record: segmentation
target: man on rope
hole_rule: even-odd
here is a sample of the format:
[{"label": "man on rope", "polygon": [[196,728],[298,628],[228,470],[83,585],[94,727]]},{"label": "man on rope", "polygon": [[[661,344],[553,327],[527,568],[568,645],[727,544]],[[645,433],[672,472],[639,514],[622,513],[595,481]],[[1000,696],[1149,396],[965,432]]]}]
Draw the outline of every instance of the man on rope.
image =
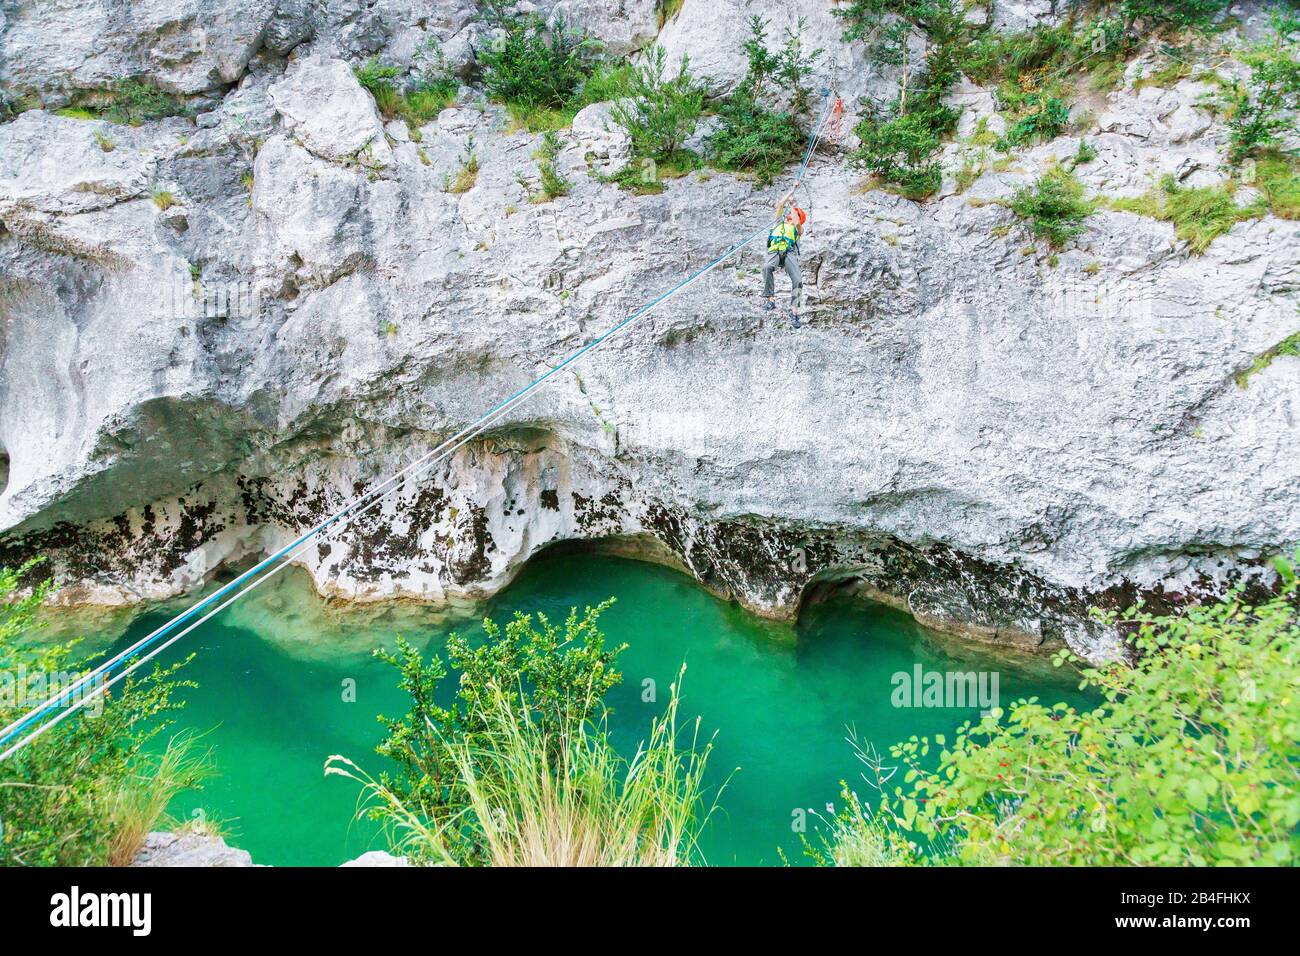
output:
[{"label": "man on rope", "polygon": [[775,309],[774,273],[779,268],[783,269],[789,277],[792,284],[791,292],[790,319],[794,328],[800,328],[799,310],[801,303],[802,281],[799,260],[799,243],[807,223],[807,212],[792,203],[793,189],[777,203],[775,219],[778,225],[768,235],[767,256],[763,271],[763,294],[766,300],[764,308],[769,311]]}]

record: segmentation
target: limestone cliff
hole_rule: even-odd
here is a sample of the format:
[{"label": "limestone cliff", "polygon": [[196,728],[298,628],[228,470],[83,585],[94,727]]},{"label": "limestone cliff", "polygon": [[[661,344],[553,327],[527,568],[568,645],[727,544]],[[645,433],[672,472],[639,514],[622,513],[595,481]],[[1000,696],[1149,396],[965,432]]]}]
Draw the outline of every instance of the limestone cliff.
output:
[{"label": "limestone cliff", "polygon": [[[1089,141],[1099,154],[1077,172],[1096,195],[1138,196],[1165,172],[1192,186],[1221,180],[1226,132],[1204,105],[1205,79],[1142,87],[1130,77],[1064,134],[960,185],[954,176],[981,115],[997,123],[991,93],[967,82],[953,96],[965,111],[942,193],[920,204],[862,184],[837,145],[817,154],[808,181],[812,226],[804,245],[809,321],[798,332],[757,308],[758,249],[715,272],[562,375],[433,475],[302,559],[322,592],[363,600],[401,595],[439,602],[473,600],[502,587],[533,552],[575,538],[673,563],[764,615],[789,616],[822,584],[849,580],[933,624],[986,640],[1032,645],[1064,641],[1093,657],[1114,649],[1114,637],[1087,619],[1089,605],[1120,606],[1139,594],[1180,599],[1249,575],[1268,583],[1261,559],[1300,543],[1299,361],[1278,360],[1238,388],[1233,377],[1299,326],[1300,227],[1269,214],[1242,222],[1195,256],[1167,222],[1102,210],[1059,256],[1031,250],[1024,224],[998,202]],[[0,436],[7,478],[0,501],[0,561],[46,553],[67,602],[131,602],[183,593],[223,565],[268,553],[365,487],[436,444],[764,222],[785,181],[765,190],[729,174],[697,172],[636,196],[597,175],[626,161],[626,142],[603,106],[588,107],[562,135],[570,195],[535,204],[537,136],[518,130],[471,85],[479,27],[471,2],[221,2],[56,3],[21,0],[0,5],[0,91],[28,107],[0,127]],[[768,7],[745,0],[689,1],[661,28],[654,0],[555,3],[623,56],[659,39],[674,58],[684,51],[722,93],[744,72],[733,23],[761,9],[778,30],[806,16],[806,36],[829,51],[816,82],[837,84],[851,108],[889,78],[817,0]],[[350,68],[372,55],[406,66],[427,36],[436,39],[467,83],[456,105],[419,130],[383,119]],[[186,97],[196,114],[130,126],[57,114],[57,108],[129,74]],[[997,3],[994,22],[1013,30],[1059,14],[1048,2]],[[1241,71],[1230,52],[1259,19],[1247,4],[1208,70]],[[463,194],[446,188],[468,148],[479,157],[478,181]]]}]

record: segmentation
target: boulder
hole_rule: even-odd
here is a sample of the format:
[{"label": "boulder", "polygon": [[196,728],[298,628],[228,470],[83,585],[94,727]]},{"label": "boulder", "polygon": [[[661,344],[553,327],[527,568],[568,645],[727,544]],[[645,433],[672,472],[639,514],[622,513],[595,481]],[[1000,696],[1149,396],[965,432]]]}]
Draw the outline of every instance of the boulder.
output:
[{"label": "boulder", "polygon": [[409,867],[410,863],[406,857],[399,857],[385,851],[375,850],[369,851],[354,859],[341,864],[342,867]]},{"label": "boulder", "polygon": [[610,176],[619,173],[632,158],[631,138],[625,129],[612,118],[613,103],[594,103],[584,108],[575,115],[571,128],[581,154],[589,158],[593,166],[603,175]]},{"label": "boulder", "polygon": [[360,162],[366,165],[387,166],[392,160],[391,151],[385,139],[382,121],[373,99],[357,80],[351,68],[344,61],[312,55],[293,64],[282,79],[269,88],[269,97],[289,134],[314,155],[333,162]]},{"label": "boulder", "polygon": [[248,852],[228,846],[220,837],[204,835],[183,831],[179,832],[152,832],[147,835],[144,845],[130,865],[134,867],[251,867],[255,865]]}]

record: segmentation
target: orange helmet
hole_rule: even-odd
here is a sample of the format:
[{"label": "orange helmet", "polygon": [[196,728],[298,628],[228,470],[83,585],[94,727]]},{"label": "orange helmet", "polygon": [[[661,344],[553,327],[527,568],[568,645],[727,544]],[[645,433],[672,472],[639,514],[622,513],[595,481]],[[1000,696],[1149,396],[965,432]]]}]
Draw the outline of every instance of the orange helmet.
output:
[{"label": "orange helmet", "polygon": [[801,227],[806,223],[807,215],[805,211],[799,207],[795,206],[791,209],[797,216]]}]

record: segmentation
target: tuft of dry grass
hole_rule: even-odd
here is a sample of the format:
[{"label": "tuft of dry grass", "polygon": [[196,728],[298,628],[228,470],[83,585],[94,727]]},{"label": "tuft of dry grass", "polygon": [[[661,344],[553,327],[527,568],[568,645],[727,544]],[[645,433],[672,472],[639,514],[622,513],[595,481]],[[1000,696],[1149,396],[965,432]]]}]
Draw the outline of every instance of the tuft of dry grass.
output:
[{"label": "tuft of dry grass", "polygon": [[[610,742],[605,718],[591,724],[573,721],[552,736],[545,733],[528,711],[521,714],[495,686],[484,698],[480,714],[487,726],[486,743],[471,746],[462,741],[449,741],[457,774],[468,796],[467,805],[447,826],[474,833],[485,848],[488,865],[504,867],[686,866],[703,862],[697,839],[717,803],[705,804],[703,778],[712,742],[701,744],[698,718],[686,746],[681,741],[677,720],[680,674],[664,714],[653,723],[650,735],[630,760],[619,755]],[[359,817],[382,807],[396,851],[456,866],[443,831],[429,824],[415,809],[403,805],[393,792],[344,757],[331,756],[325,771],[359,781],[364,788]]]},{"label": "tuft of dry grass", "polygon": [[154,766],[106,797],[104,811],[110,820],[113,835],[107,848],[107,863],[111,866],[127,866],[134,859],[143,845],[147,835],[166,819],[167,806],[178,793],[199,786],[212,772],[211,750],[200,748],[198,736],[188,732],[183,732],[172,737]]},{"label": "tuft of dry grass", "polygon": [[471,143],[467,148],[466,155],[456,173],[447,186],[447,192],[459,195],[467,192],[475,186],[480,168],[478,159]]}]

